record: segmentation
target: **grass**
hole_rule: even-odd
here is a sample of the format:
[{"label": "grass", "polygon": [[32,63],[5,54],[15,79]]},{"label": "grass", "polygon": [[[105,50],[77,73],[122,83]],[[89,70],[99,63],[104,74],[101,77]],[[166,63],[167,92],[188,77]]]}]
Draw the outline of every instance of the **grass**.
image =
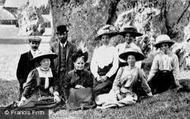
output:
[{"label": "grass", "polygon": [[[157,95],[151,98],[147,98],[142,100],[141,101],[134,105],[128,106],[122,108],[108,109],[101,110],[99,109],[95,109],[83,110],[75,111],[61,110],[55,113],[50,110],[50,119],[142,119],[167,119],[176,119],[174,118],[182,119],[186,119],[190,118],[190,93],[186,92],[178,92],[174,89],[175,90],[170,90],[159,95]],[[0,80],[0,106],[4,106],[18,99],[18,82],[14,80],[10,81]]]}]

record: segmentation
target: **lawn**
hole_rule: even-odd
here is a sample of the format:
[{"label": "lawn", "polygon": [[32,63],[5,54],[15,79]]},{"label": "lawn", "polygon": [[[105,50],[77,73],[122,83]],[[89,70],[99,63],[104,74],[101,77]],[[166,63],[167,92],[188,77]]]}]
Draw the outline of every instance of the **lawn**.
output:
[{"label": "lawn", "polygon": [[[143,119],[147,118],[154,119],[177,119],[175,118],[184,119],[189,119],[190,117],[190,93],[186,92],[178,92],[174,89],[175,90],[170,90],[159,95],[154,96],[154,97],[141,100],[141,101],[134,105],[121,108],[109,109],[99,110],[101,109],[93,109],[87,110],[81,111],[83,110],[76,111],[60,110],[55,113],[50,110],[50,119],[129,119],[137,119],[141,118]],[[4,106],[18,99],[18,82],[14,80],[10,81],[0,80],[0,106]]]}]

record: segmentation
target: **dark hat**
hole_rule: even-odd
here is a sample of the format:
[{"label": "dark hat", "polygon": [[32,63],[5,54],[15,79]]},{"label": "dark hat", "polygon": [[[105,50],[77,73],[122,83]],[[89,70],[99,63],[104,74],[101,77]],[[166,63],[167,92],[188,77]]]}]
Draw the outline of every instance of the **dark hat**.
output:
[{"label": "dark hat", "polygon": [[161,46],[161,44],[166,43],[170,46],[172,46],[175,42],[171,40],[169,36],[165,34],[161,34],[163,35],[159,35],[156,39],[156,43],[153,45],[158,48]]},{"label": "dark hat", "polygon": [[57,34],[62,34],[60,33],[68,32],[67,26],[65,25],[61,25],[57,26]]},{"label": "dark hat", "polygon": [[119,34],[123,35],[127,33],[129,33],[133,35],[134,36],[139,37],[137,36],[142,36],[143,34],[138,32],[136,27],[132,26],[123,26],[120,31]]},{"label": "dark hat", "polygon": [[126,60],[127,59],[129,55],[133,55],[135,57],[136,61],[139,61],[144,59],[145,57],[143,53],[137,49],[133,48],[127,48],[123,54],[122,52],[119,56],[121,59]]},{"label": "dark hat", "polygon": [[95,39],[96,40],[100,39],[102,37],[100,36],[106,35],[113,36],[118,34],[118,31],[117,31],[115,26],[111,25],[106,25],[104,26],[98,30],[97,35]]},{"label": "dark hat", "polygon": [[39,62],[43,59],[45,58],[54,59],[57,57],[57,54],[54,53],[50,51],[39,51],[34,57],[32,60],[32,62]]},{"label": "dark hat", "polygon": [[39,37],[35,36],[31,36],[28,38],[29,42],[39,42],[40,43],[42,39]]}]

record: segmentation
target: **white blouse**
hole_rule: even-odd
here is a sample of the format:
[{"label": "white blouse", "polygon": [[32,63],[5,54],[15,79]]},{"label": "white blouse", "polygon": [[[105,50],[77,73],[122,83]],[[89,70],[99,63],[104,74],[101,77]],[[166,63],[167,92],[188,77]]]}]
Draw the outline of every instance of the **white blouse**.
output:
[{"label": "white blouse", "polygon": [[110,70],[106,75],[108,77],[110,77],[115,74],[118,68],[119,64],[118,52],[116,48],[112,46],[107,46],[103,45],[103,46],[98,47],[100,48],[95,49],[93,54],[90,67],[91,71],[94,76],[94,77],[98,77],[100,75],[96,72],[98,72],[98,67],[102,69],[106,66],[107,66],[112,63],[112,66]]},{"label": "white blouse", "polygon": [[39,77],[41,77],[45,78],[45,87],[43,88],[47,89],[49,86],[49,77],[53,77],[52,70],[51,72],[51,68],[47,71],[42,71],[40,68],[40,67],[37,68],[39,75]]},{"label": "white blouse", "polygon": [[154,58],[151,68],[148,78],[149,81],[155,74],[158,70],[164,70],[173,71],[174,78],[177,79],[179,71],[179,63],[178,58],[175,54],[171,52],[167,54],[165,54],[162,52],[161,52],[157,54]]}]

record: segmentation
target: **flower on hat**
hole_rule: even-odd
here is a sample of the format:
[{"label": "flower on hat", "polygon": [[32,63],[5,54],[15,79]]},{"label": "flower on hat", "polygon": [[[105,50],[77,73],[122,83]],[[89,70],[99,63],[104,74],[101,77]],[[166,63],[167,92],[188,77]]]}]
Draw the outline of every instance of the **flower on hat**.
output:
[{"label": "flower on hat", "polygon": [[45,58],[54,59],[57,57],[57,54],[56,54],[49,50],[45,50],[41,51],[37,52],[37,53],[32,60],[32,62],[38,62]]},{"label": "flower on hat", "polygon": [[96,39],[100,38],[102,35],[108,35],[113,36],[118,34],[117,28],[115,26],[111,25],[106,25],[104,26],[97,31],[97,35]]}]

